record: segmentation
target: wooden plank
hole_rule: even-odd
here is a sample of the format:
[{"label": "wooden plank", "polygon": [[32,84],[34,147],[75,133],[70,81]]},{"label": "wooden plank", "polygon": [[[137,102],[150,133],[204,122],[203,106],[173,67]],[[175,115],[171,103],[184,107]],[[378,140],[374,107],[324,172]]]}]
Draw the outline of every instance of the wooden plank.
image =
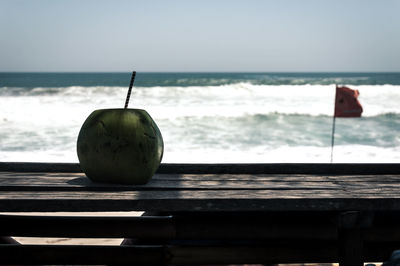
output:
[{"label": "wooden plank", "polygon": [[[1,172],[0,177],[0,210],[4,211],[9,210],[17,211],[19,205],[24,211],[65,210],[96,210],[100,211],[119,210],[116,206],[121,206],[122,210],[168,210],[173,211],[184,210],[182,206],[190,210],[244,210],[248,208],[252,211],[259,210],[263,211],[280,209],[287,210],[297,210],[299,205],[305,209],[309,208],[313,210],[337,210],[341,205],[346,210],[357,207],[361,210],[398,210],[400,194],[400,175],[359,175],[355,176],[325,175],[269,175],[227,174],[220,175],[210,174],[158,174],[147,185],[139,186],[127,186],[93,183],[81,173],[43,173],[39,172],[29,173]],[[385,206],[378,205],[385,202]]]},{"label": "wooden plank", "polygon": [[[337,227],[330,220],[330,215],[305,214],[301,215],[283,213],[267,214],[254,214],[233,212],[222,215],[208,213],[199,215],[189,213],[166,216],[119,217],[101,216],[94,217],[80,216],[39,216],[17,215],[0,215],[0,236],[58,237],[99,238],[128,238],[151,239],[208,240],[230,240],[245,239],[249,240],[272,239],[304,239],[327,240],[337,240]],[[296,219],[295,225],[291,222]]]},{"label": "wooden plank", "polygon": [[0,162],[0,171],[23,172],[82,172],[78,163],[46,163],[26,162]]},{"label": "wooden plank", "polygon": [[[5,192],[20,191],[56,192],[57,191],[75,191],[77,196],[82,196],[78,192],[91,191],[114,191],[116,192],[123,191],[123,194],[118,193],[118,197],[125,195],[131,199],[129,192],[138,192],[152,190],[154,195],[162,197],[168,193],[172,196],[181,195],[190,190],[196,190],[195,196],[203,197],[201,193],[217,191],[233,197],[242,194],[240,198],[264,194],[264,196],[267,192],[268,198],[275,197],[311,197],[311,198],[328,196],[333,197],[341,197],[353,194],[362,196],[367,193],[376,196],[386,197],[393,194],[398,194],[400,190],[400,176],[388,176],[395,181],[377,183],[377,177],[371,176],[366,182],[357,182],[347,181],[341,176],[298,176],[294,179],[289,177],[263,176],[251,175],[254,180],[248,180],[251,176],[245,175],[246,180],[242,180],[243,175],[231,175],[229,180],[210,181],[207,176],[199,175],[194,179],[186,179],[182,180],[174,179],[170,180],[171,175],[157,175],[158,178],[151,180],[148,184],[135,186],[111,184],[94,183],[81,174],[65,174],[61,176],[47,173],[22,174],[8,173],[1,172],[0,175],[0,190]],[[46,194],[35,193],[37,196]],[[115,197],[109,196],[111,200]],[[282,195],[283,191],[287,195]],[[273,178],[272,182],[269,178]],[[58,194],[62,196],[62,192]]]},{"label": "wooden plank", "polygon": [[262,184],[237,184],[228,183],[218,186],[215,185],[211,182],[193,183],[189,182],[173,183],[167,183],[159,182],[151,184],[147,186],[108,186],[94,185],[86,186],[80,185],[46,184],[37,183],[32,185],[6,185],[0,186],[0,191],[26,191],[51,192],[74,191],[79,192],[90,191],[105,192],[110,191],[119,192],[125,192],[134,191],[138,192],[143,191],[162,191],[166,192],[171,191],[212,191],[216,192],[233,191],[241,191],[244,193],[252,193],[261,190],[272,191],[276,190],[291,193],[296,190],[309,190],[308,194],[313,191],[320,193],[322,191],[326,191],[322,195],[327,193],[331,195],[335,193],[331,191],[338,191],[338,196],[342,195],[345,190],[352,190],[356,193],[373,193],[373,195],[381,194],[384,192],[389,193],[385,196],[395,195],[399,192],[398,188],[390,184],[383,184],[375,185],[372,191],[371,184],[364,184],[360,185],[352,184],[349,185],[333,183],[299,183],[291,185],[287,183],[277,184],[264,183]]},{"label": "wooden plank", "polygon": [[4,191],[0,193],[0,200],[21,200],[25,199],[34,200],[49,200],[53,199],[68,200],[103,200],[107,201],[118,200],[126,201],[145,200],[201,200],[205,201],[210,200],[226,199],[237,200],[266,200],[277,199],[312,200],[355,199],[363,199],[367,200],[382,199],[389,199],[400,200],[400,195],[398,190],[369,188],[346,190],[347,189],[340,190],[314,189],[300,190],[294,189],[283,189],[227,190],[220,189],[210,190],[167,190],[119,191]]},{"label": "wooden plank", "polygon": [[[315,182],[337,181],[344,182],[398,182],[400,179],[400,175],[330,175],[298,174],[294,175],[280,174],[156,174],[152,177],[151,182],[162,180],[163,181],[242,181],[260,181],[283,182],[281,181],[290,182],[308,182],[306,181]],[[65,173],[43,172],[0,172],[0,179],[14,180],[16,181],[20,178],[29,178],[32,180],[40,180],[42,179],[47,180],[62,181],[66,182],[72,179],[80,178],[84,178],[90,181],[83,173]]]},{"label": "wooden plank", "polygon": [[311,212],[305,212],[301,213],[295,212],[271,212],[253,213],[245,212],[215,213],[203,213],[186,212],[184,213],[173,213],[174,223],[176,227],[176,239],[198,239],[231,240],[269,240],[278,241],[284,239],[289,240],[337,240],[337,226],[332,222],[332,218],[337,215],[331,213]]},{"label": "wooden plank", "polygon": [[200,246],[168,246],[168,251],[171,255],[170,265],[216,265],[220,264],[224,265],[231,264],[261,264],[266,265],[280,263],[302,263],[317,262],[326,263],[335,262],[339,259],[337,249],[334,244],[314,241],[302,241],[301,243],[297,242],[293,243],[279,243],[275,242],[268,245],[261,245],[223,246],[210,245]]},{"label": "wooden plank", "polygon": [[116,246],[82,246],[60,245],[0,245],[0,254],[8,254],[2,257],[2,263],[7,264],[32,265],[38,264],[63,265],[102,265],[107,264],[116,265],[121,264],[144,265],[201,265],[218,264],[269,263],[284,262],[288,263],[293,262],[307,262],[311,261],[330,262],[334,262],[337,258],[337,251],[334,245],[330,243],[322,245],[319,243],[303,243],[303,245],[260,245],[262,246],[243,245],[229,246],[211,245],[209,243],[202,245],[192,245],[188,246],[172,245],[162,246],[158,245],[154,245],[141,246],[137,245],[120,247]]},{"label": "wooden plank", "polygon": [[[217,213],[192,213],[178,214],[171,216],[158,216],[154,217],[148,216],[136,217],[98,216],[94,217],[82,216],[50,216],[6,215],[0,215],[0,236],[61,237],[71,237],[88,238],[93,237],[110,238],[125,238],[123,237],[146,239],[222,239],[228,240],[241,239],[247,239],[251,240],[260,239],[294,239],[337,240],[338,228],[332,221],[336,213],[308,213],[284,213],[280,212],[266,213],[241,213],[235,212],[222,215]],[[374,225],[363,230],[363,239],[369,243],[377,243],[400,242],[400,224],[389,220],[386,224]],[[375,218],[380,218],[378,214]]]},{"label": "wooden plank", "polygon": [[89,238],[93,237],[100,238],[122,238],[127,237],[132,238],[155,239],[174,239],[176,234],[173,223],[172,216],[164,216],[152,217],[148,216],[132,217],[127,217],[99,216],[95,217],[83,216],[38,216],[16,215],[0,215],[0,236],[18,236],[41,237],[66,237]]},{"label": "wooden plank", "polygon": [[[334,242],[314,242],[309,243],[277,244],[253,246],[223,246],[207,245],[201,246],[197,245],[187,246],[172,245],[164,246],[157,245],[139,246],[81,246],[59,245],[0,245],[0,251],[3,264],[36,265],[90,265],[121,264],[144,265],[188,265],[211,264],[240,264],[251,263],[255,264],[280,263],[306,263],[315,262],[326,263],[339,262],[339,253]],[[382,245],[378,246],[367,246],[364,255],[364,261],[384,261],[389,257],[392,250],[396,249],[396,245]]]},{"label": "wooden plank", "polygon": [[169,191],[111,192],[71,192],[67,191],[55,192],[0,192],[0,211],[4,212],[65,211],[156,211],[160,212],[167,211],[285,211],[332,211],[353,210],[382,211],[386,210],[400,211],[400,193],[392,194],[375,192],[371,189],[362,192],[346,191],[332,193],[324,190],[301,191],[303,190],[284,191],[272,190],[248,191]]},{"label": "wooden plank", "polygon": [[[388,182],[381,184],[370,184],[367,182],[335,182],[333,178],[326,182],[307,182],[291,181],[271,182],[265,181],[261,182],[233,181],[222,182],[210,181],[202,181],[200,176],[197,181],[171,181],[155,180],[146,185],[140,186],[133,186],[113,185],[93,183],[83,177],[67,180],[62,180],[34,177],[23,178],[23,176],[18,178],[0,178],[0,188],[5,192],[1,194],[13,198],[19,198],[19,195],[29,195],[29,191],[33,190],[35,197],[45,197],[47,192],[50,197],[54,196],[71,199],[71,194],[67,191],[76,192],[76,198],[81,198],[84,194],[86,190],[91,197],[98,196],[106,196],[110,199],[121,199],[121,197],[128,199],[135,199],[139,195],[158,198],[184,197],[195,198],[221,198],[232,197],[232,199],[238,198],[272,198],[276,197],[281,198],[322,198],[327,196],[336,198],[354,196],[364,198],[365,194],[375,197],[381,197],[386,198],[399,193],[400,189],[400,185],[396,182]],[[22,191],[25,189],[28,191],[24,194],[13,195],[12,191]],[[60,191],[56,192],[56,187],[60,187]],[[107,191],[111,192],[108,194],[100,194]],[[97,189],[99,194],[94,194]],[[61,191],[66,190],[64,194]],[[121,191],[125,193],[118,193]]]},{"label": "wooden plank", "polygon": [[[158,173],[215,174],[231,173],[234,174],[261,174],[265,173],[276,174],[400,174],[400,169],[399,164],[350,164],[333,164],[293,163],[261,164],[178,164],[168,164],[162,163],[158,169]],[[0,162],[0,171],[31,172],[81,172],[79,164],[75,163],[43,163],[11,162]]]},{"label": "wooden plank", "polygon": [[351,175],[339,175],[325,174],[323,175],[311,174],[244,174],[155,174],[151,180],[157,180],[172,181],[176,180],[185,181],[198,181],[199,179],[205,181],[269,181],[274,182],[291,181],[295,182],[299,181],[306,182],[308,181],[313,182],[339,181],[346,182],[399,182],[400,178],[400,174],[372,175],[361,175],[357,174]]},{"label": "wooden plank", "polygon": [[96,265],[113,264],[152,265],[163,265],[167,257],[164,246],[126,246],[122,247],[118,246],[102,246],[68,245],[0,245],[1,263],[6,264],[31,265]]},{"label": "wooden plank", "polygon": [[400,186],[400,175],[368,176],[342,176],[300,175],[220,175],[185,175],[157,174],[147,185],[134,186],[96,183],[92,182],[82,174],[76,173],[69,174],[41,173],[26,173],[0,172],[0,190],[6,191],[13,190],[19,191],[26,190],[91,190],[108,191],[112,190],[119,191],[134,190],[138,191],[145,190],[169,189],[198,190],[212,189],[225,190],[237,190],[246,189],[250,190],[265,189],[287,189],[291,190],[312,189],[359,189],[371,187],[397,190]]},{"label": "wooden plank", "polygon": [[[82,190],[113,191],[124,191],[161,190],[223,190],[237,190],[284,189],[296,190],[305,189],[330,189],[341,188],[343,185],[337,182],[327,181],[323,182],[319,181],[314,182],[310,181],[265,181],[255,180],[251,181],[241,180],[239,175],[238,180],[216,181],[205,180],[200,176],[195,180],[171,180],[157,179],[151,180],[148,184],[135,186],[110,184],[95,183],[84,177],[72,177],[54,178],[51,176],[6,176],[0,174],[0,191],[7,191],[13,190],[18,191],[43,191],[52,190],[56,191],[65,190],[73,190],[77,191]],[[353,186],[353,184],[348,185]]]},{"label": "wooden plank", "polygon": [[[384,182],[399,182],[400,178],[400,175],[330,175],[298,174],[294,175],[280,174],[155,174],[149,182],[162,181],[214,181],[218,182],[235,181],[248,181],[261,182],[265,181],[276,182],[356,182],[375,182],[379,183]],[[43,180],[61,182],[65,182],[77,179],[78,178],[87,179],[87,184],[91,183],[89,179],[82,173],[64,173],[42,172],[0,172],[0,180],[14,180],[14,182],[23,181],[23,179],[30,179],[30,181],[39,180]]]},{"label": "wooden plank", "polygon": [[[149,198],[198,198],[244,198],[316,198],[331,197],[335,198],[346,197],[359,197],[364,198],[369,195],[373,198],[380,197],[387,198],[400,193],[400,186],[396,183],[388,183],[380,185],[370,185],[363,183],[358,183],[346,184],[338,182],[326,183],[305,183],[298,186],[297,183],[283,182],[266,182],[250,184],[237,182],[229,183],[220,185],[208,182],[176,182],[169,185],[161,186],[165,184],[142,186],[130,186],[108,185],[104,186],[105,191],[98,189],[98,193],[89,186],[82,186],[82,191],[68,184],[62,184],[61,187],[67,187],[65,193],[61,190],[57,192],[55,188],[48,189],[43,185],[38,187],[37,192],[31,193],[37,197],[55,196],[69,199],[74,198],[78,199],[87,195],[91,197],[101,197],[106,196],[110,199],[135,199],[139,196]],[[26,183],[27,190],[20,194],[18,187],[25,187],[23,186],[3,186],[10,189],[4,189],[0,196],[4,195],[17,199],[22,195],[30,195],[30,186]],[[93,188],[101,188],[101,185],[95,184]],[[168,190],[168,186],[175,189]],[[75,192],[76,197],[73,193],[67,192]],[[122,189],[124,193],[120,193]]]}]

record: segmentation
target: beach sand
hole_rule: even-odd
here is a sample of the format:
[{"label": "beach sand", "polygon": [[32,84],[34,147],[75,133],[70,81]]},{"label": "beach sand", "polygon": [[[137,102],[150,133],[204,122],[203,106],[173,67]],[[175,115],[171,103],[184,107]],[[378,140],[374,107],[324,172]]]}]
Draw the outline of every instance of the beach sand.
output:
[{"label": "beach sand", "polygon": [[[27,237],[14,237],[14,239],[21,243],[26,244],[46,244],[69,245],[120,245],[123,239],[119,238],[63,238],[49,238]],[[67,212],[37,213],[33,212],[31,213],[1,213],[1,214],[35,215],[39,215],[68,216],[141,216],[143,212],[87,212]]]}]

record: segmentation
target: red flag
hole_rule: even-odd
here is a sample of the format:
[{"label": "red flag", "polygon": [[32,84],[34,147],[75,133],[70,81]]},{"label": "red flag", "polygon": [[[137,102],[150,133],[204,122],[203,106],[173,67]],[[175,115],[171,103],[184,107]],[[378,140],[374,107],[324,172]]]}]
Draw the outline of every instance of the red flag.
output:
[{"label": "red flag", "polygon": [[361,113],[363,112],[363,108],[358,100],[359,92],[358,90],[353,90],[349,88],[345,87],[340,87],[336,86],[335,109],[334,113],[334,117],[361,117]]}]

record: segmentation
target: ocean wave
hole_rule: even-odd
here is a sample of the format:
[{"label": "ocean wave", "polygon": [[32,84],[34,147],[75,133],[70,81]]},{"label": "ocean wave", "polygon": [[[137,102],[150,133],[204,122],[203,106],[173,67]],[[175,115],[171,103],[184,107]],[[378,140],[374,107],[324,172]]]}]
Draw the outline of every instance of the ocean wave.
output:
[{"label": "ocean wave", "polygon": [[92,86],[88,87],[80,86],[71,86],[67,87],[34,87],[30,88],[18,87],[0,87],[0,96],[4,96],[8,97],[15,96],[59,96],[59,95],[66,96],[86,96],[96,94],[106,94],[111,95],[116,92],[127,91],[127,87],[120,87],[98,86]]},{"label": "ocean wave", "polygon": [[[165,144],[165,160],[172,162],[186,162],[186,160],[218,162],[224,162],[240,160],[244,161],[255,162],[262,160],[266,162],[285,162],[329,160],[332,131],[332,116],[274,112],[270,113],[243,113],[237,116],[231,116],[227,113],[222,115],[204,115],[200,113],[193,116],[178,115],[174,116],[165,111],[161,114],[150,112],[162,132]],[[66,158],[76,158],[76,139],[83,122],[90,113],[77,108],[72,108],[68,105],[62,106],[55,104],[47,106],[43,104],[35,108],[17,108],[0,113],[0,160],[11,160],[22,159],[26,161],[31,160],[62,161]],[[400,129],[400,113],[386,113],[370,117],[337,119],[335,135],[335,157],[339,160],[357,161],[363,160],[376,162],[383,158],[388,162],[399,159],[400,139],[398,133]]]},{"label": "ocean wave", "polygon": [[[185,87],[198,86],[214,86],[229,85],[239,83],[249,83],[255,85],[327,85],[336,84],[359,85],[382,85],[387,84],[400,85],[400,73],[277,73],[224,73],[220,72],[212,73],[151,73],[138,73],[135,82],[136,86],[143,87],[165,86],[170,87],[181,86]],[[81,86],[85,87],[100,86],[121,87],[128,86],[131,73],[0,73],[0,86],[5,87],[21,87],[25,88],[44,87],[60,87]]]},{"label": "ocean wave", "polygon": [[[294,147],[284,146],[273,148],[260,146],[251,148],[245,150],[223,149],[215,149],[208,147],[204,147],[179,149],[171,149],[171,146],[166,146],[162,163],[330,163],[331,147],[325,147],[303,146]],[[333,163],[399,163],[400,159],[400,147],[392,147],[388,148],[382,147],[376,147],[368,145],[342,145],[334,147]],[[0,150],[0,161],[7,162],[73,162],[77,164],[78,160],[75,149],[68,149],[46,148],[41,150],[4,152]],[[246,156],[243,155],[245,151]]]},{"label": "ocean wave", "polygon": [[[315,116],[332,116],[334,108],[335,86],[319,85],[304,85],[300,86],[294,85],[277,86],[265,85],[254,85],[247,83],[238,83],[230,85],[201,87],[197,86],[189,87],[134,87],[129,107],[145,109],[159,118],[217,116],[236,117],[247,115],[279,113],[283,114],[299,114]],[[119,87],[95,86],[91,87],[72,86],[64,88],[59,87],[53,88],[36,87],[32,89],[0,87],[0,97],[3,113],[17,106],[46,109],[60,109],[60,104],[66,108],[78,109],[85,113],[95,109],[114,108],[123,107],[128,88]],[[373,86],[368,85],[350,87],[359,90],[360,94],[359,98],[364,110],[362,117],[370,117],[385,114],[395,114],[400,113],[400,86],[396,85]]]},{"label": "ocean wave", "polygon": [[[230,113],[222,113],[213,115],[207,114],[177,115],[172,115],[165,112],[165,116],[155,116],[157,121],[161,121],[164,123],[175,122],[179,121],[182,123],[187,123],[190,121],[194,121],[208,123],[208,121],[212,121],[222,123],[243,123],[243,126],[251,127],[264,122],[276,122],[297,125],[301,124],[305,126],[312,124],[325,123],[331,124],[333,120],[333,115],[327,115],[323,114],[317,115],[301,113],[283,113],[279,112],[263,113],[254,113],[252,114],[247,112],[234,114]],[[379,122],[385,124],[394,124],[398,125],[400,130],[400,113],[395,113],[391,112],[370,116],[338,118],[335,118],[345,124],[358,123]]]},{"label": "ocean wave", "polygon": [[[133,92],[140,95],[154,94],[155,97],[160,95],[165,96],[179,96],[180,93],[182,97],[193,95],[192,96],[209,94],[213,96],[222,96],[226,97],[238,95],[249,95],[257,93],[263,96],[283,95],[288,96],[302,96],[323,94],[335,92],[335,83],[323,84],[303,84],[299,85],[291,84],[270,85],[250,83],[252,82],[244,82],[226,83],[217,85],[199,86],[155,86],[149,87],[133,86]],[[111,95],[122,92],[126,93],[129,87],[115,86],[70,86],[66,87],[0,87],[0,96],[43,96],[50,95],[83,96],[88,94]],[[377,95],[392,94],[400,95],[400,85],[381,84],[383,85],[357,85],[349,86],[350,88],[359,90],[361,92],[364,90],[371,94]]]},{"label": "ocean wave", "polygon": [[[232,74],[226,73],[200,74],[138,74],[133,90],[129,107],[147,110],[160,127],[165,143],[165,162],[205,162],[286,162],[306,161],[311,162],[329,162],[335,95],[335,84],[346,84],[360,92],[359,98],[364,110],[361,118],[336,118],[335,145],[335,159],[349,162],[364,161],[377,162],[381,160],[387,162],[398,161],[400,157],[400,105],[400,75],[370,74],[273,74],[252,73]],[[83,122],[94,109],[123,108],[130,75],[126,74],[100,74],[32,75],[17,82],[6,82],[0,74],[0,160],[28,160],[62,161],[66,158],[76,158],[76,139]]]}]

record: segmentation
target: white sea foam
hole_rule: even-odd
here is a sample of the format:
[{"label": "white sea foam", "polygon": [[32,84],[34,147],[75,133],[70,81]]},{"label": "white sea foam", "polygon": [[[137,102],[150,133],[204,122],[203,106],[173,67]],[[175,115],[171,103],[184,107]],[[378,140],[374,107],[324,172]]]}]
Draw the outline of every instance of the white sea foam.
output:
[{"label": "white sea foam", "polygon": [[[192,147],[188,147],[180,152],[174,151],[170,151],[167,145],[163,160],[163,163],[326,163],[330,162],[330,155],[331,149],[327,147],[320,147],[300,146],[296,147],[284,146],[273,149],[268,149],[268,147],[261,147],[241,151],[234,149],[215,150],[210,148]],[[400,163],[400,147],[386,148],[357,145],[349,145],[347,146],[335,146],[333,160],[334,163]],[[78,160],[75,149],[61,150],[53,149],[48,149],[29,151],[0,151],[0,161],[27,162],[77,162]]]},{"label": "white sea foam", "polygon": [[[248,83],[238,83],[233,85],[177,87],[135,87],[129,107],[146,109],[156,121],[163,133],[165,144],[165,162],[330,162],[330,143],[335,85],[255,85]],[[96,109],[123,107],[126,94],[126,87],[108,87],[104,86],[90,87],[73,86],[64,88],[35,88],[28,90],[13,88],[0,88],[0,161],[77,161],[75,146],[76,139],[82,123],[91,112]],[[335,162],[399,162],[400,137],[398,133],[400,126],[400,86],[394,85],[373,86],[369,85],[350,86],[360,91],[360,101],[364,108],[363,119],[341,119],[337,121],[335,155]]]}]

